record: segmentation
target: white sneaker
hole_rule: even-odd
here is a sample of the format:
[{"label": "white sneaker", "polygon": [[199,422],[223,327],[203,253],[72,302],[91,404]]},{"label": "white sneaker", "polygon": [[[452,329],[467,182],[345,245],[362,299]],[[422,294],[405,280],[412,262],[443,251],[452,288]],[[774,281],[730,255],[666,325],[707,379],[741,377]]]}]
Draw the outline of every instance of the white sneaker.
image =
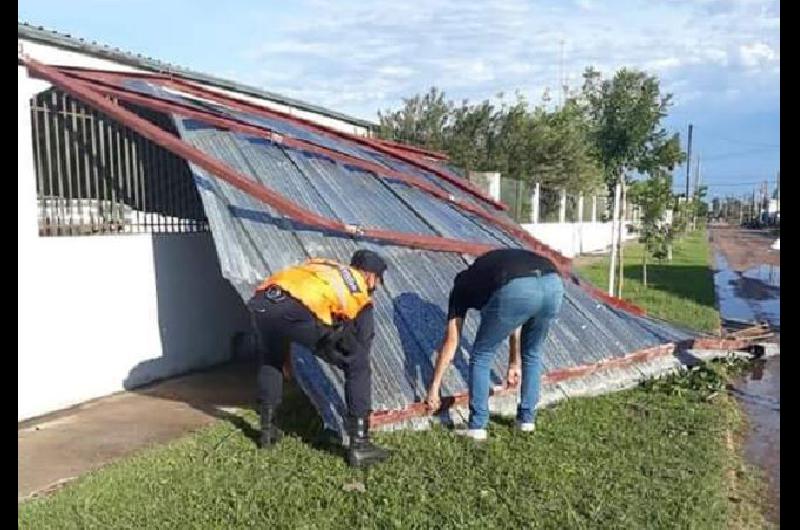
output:
[{"label": "white sneaker", "polygon": [[488,436],[488,431],[485,429],[457,429],[453,431],[455,435],[468,437],[474,440],[479,441],[483,441],[487,440]]},{"label": "white sneaker", "polygon": [[522,432],[534,432],[535,428],[535,423],[531,422],[517,422],[517,428]]}]

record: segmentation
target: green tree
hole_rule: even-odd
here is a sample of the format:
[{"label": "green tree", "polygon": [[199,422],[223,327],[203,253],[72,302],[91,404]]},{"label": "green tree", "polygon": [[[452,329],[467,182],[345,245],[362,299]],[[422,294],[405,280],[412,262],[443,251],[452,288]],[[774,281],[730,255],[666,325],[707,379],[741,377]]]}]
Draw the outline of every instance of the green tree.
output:
[{"label": "green tree", "polygon": [[403,100],[403,105],[401,109],[394,111],[388,110],[378,112],[379,122],[378,134],[383,138],[396,141],[408,143],[435,150],[441,150],[445,147],[444,132],[452,113],[452,103],[445,101],[444,93],[433,86],[425,95],[418,94],[411,98]]},{"label": "green tree", "polygon": [[707,196],[708,190],[708,186],[699,186],[694,195],[692,205],[692,209],[693,225],[696,219],[700,219],[701,223],[708,217],[709,207],[705,200]]},{"label": "green tree", "polygon": [[643,283],[647,288],[647,261],[648,255],[660,260],[667,257],[673,236],[672,228],[665,222],[665,213],[673,201],[671,176],[665,172],[658,172],[649,178],[632,183],[630,190],[631,198],[640,206],[642,214],[642,226],[639,241],[644,244],[646,251],[642,253]]},{"label": "green tree", "polygon": [[[626,203],[626,174],[635,171],[644,174],[654,175],[658,172],[670,170],[684,159],[677,133],[670,136],[661,123],[670,105],[671,95],[661,93],[658,79],[643,72],[624,68],[620,70],[610,79],[603,79],[600,73],[589,67],[584,74],[584,83],[580,98],[586,108],[591,120],[591,136],[596,158],[602,168],[605,182],[610,191],[619,185],[621,190],[621,206]],[[616,243],[612,251],[611,268],[609,272],[609,293],[614,295],[614,271],[616,258],[619,253],[618,296],[622,296],[623,272],[623,262],[621,239],[621,223],[617,217],[619,234],[615,234]],[[617,215],[624,218],[624,210]]]},{"label": "green tree", "polygon": [[404,100],[403,107],[396,111],[387,110],[379,113],[379,135],[387,139],[406,142],[431,149],[442,150],[449,156],[452,164],[468,171],[498,171],[506,178],[531,182],[535,181],[550,187],[564,187],[572,191],[595,191],[602,183],[602,171],[594,155],[589,137],[590,125],[584,108],[572,99],[557,111],[548,111],[542,106],[531,108],[523,96],[517,94],[513,103],[506,103],[499,93],[494,104],[488,100],[471,105],[466,99],[459,105],[446,101],[444,93],[433,87],[426,95],[418,95]]},{"label": "green tree", "polygon": [[496,108],[490,101],[486,100],[477,105],[470,105],[465,99],[460,106],[453,109],[449,123],[445,130],[446,139],[444,149],[454,164],[468,171],[479,170],[494,170],[493,166],[496,156],[498,123],[501,117]]}]

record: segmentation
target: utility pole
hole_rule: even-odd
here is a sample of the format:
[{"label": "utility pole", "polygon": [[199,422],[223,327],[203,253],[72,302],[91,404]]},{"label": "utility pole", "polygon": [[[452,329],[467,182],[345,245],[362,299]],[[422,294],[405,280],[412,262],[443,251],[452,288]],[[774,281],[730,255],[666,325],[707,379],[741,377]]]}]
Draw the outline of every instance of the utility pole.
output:
[{"label": "utility pole", "polygon": [[689,194],[689,185],[691,162],[692,140],[693,125],[689,123],[688,130],[688,142],[686,172],[686,199],[688,202]]},{"label": "utility pole", "polygon": [[746,194],[744,194],[738,199],[740,214],[740,224],[741,224],[745,221],[744,212],[744,206],[746,198]]},{"label": "utility pole", "polygon": [[779,169],[777,173],[776,184],[776,204],[777,212],[780,212],[780,172]]},{"label": "utility pole", "polygon": [[699,204],[695,201],[699,201],[700,178],[701,159],[700,155],[698,155],[696,164],[694,182],[694,194],[692,200],[692,230],[696,230],[696,214]]},{"label": "utility pole", "polygon": [[566,84],[564,70],[564,39],[560,39],[560,52],[559,75],[559,107],[563,106],[563,103],[566,98]]}]

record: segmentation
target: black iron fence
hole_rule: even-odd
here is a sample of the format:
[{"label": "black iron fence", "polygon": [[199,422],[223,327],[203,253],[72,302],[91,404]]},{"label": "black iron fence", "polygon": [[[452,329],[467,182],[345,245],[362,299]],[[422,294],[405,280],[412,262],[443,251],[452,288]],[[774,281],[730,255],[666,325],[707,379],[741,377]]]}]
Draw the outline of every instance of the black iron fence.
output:
[{"label": "black iron fence", "polygon": [[[186,162],[126,127],[82,104],[57,89],[51,89],[35,96],[31,101],[32,134],[40,235],[47,236],[154,232],[195,232],[208,230],[207,220],[192,175]],[[143,116],[168,129],[173,127],[167,116],[151,114]]]}]

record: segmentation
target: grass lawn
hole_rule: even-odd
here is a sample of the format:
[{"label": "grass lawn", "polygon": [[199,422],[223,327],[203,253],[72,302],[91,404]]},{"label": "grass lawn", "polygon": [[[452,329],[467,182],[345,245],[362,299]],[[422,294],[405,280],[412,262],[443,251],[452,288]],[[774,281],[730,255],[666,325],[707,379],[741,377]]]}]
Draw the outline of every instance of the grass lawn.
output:
[{"label": "grass lawn", "polygon": [[[717,332],[720,324],[718,312],[715,307],[713,276],[710,266],[710,251],[706,231],[699,230],[685,236],[676,242],[673,249],[673,261],[658,263],[649,258],[647,268],[648,286],[644,287],[642,280],[642,262],[643,244],[631,243],[625,246],[624,255],[625,264],[624,271],[623,298],[639,304],[654,316],[699,330]],[[581,258],[576,261],[577,268],[584,277],[599,287],[607,290],[609,257],[596,258]]]},{"label": "grass lawn", "polygon": [[[396,451],[390,462],[366,471],[352,470],[332,451],[307,442],[321,431],[304,397],[295,391],[290,400],[295,416],[287,420],[295,432],[271,452],[258,451],[242,430],[225,421],[166,446],[155,448],[86,476],[49,497],[26,502],[19,507],[19,528],[634,528],[763,528],[754,492],[737,454],[724,443],[740,421],[736,408],[723,393],[710,400],[707,386],[685,383],[705,374],[694,374],[672,382],[601,397],[571,400],[542,412],[533,436],[515,432],[506,419],[493,418],[490,440],[482,445],[456,437],[440,427],[431,431],[378,434],[379,441]],[[255,426],[257,417],[248,410],[243,417]],[[363,483],[365,491],[346,487]]]},{"label": "grass lawn", "polygon": [[[758,477],[744,464],[733,440],[744,424],[738,408],[723,390],[728,365],[719,364],[603,397],[568,400],[540,413],[535,434],[516,433],[507,419],[492,418],[489,441],[480,445],[439,428],[423,432],[380,433],[377,440],[396,452],[389,462],[366,471],[348,469],[338,450],[321,442],[321,424],[310,403],[293,386],[280,419],[289,435],[273,451],[258,451],[242,426],[224,421],[170,444],[148,450],[83,477],[50,496],[19,505],[18,526],[22,528],[636,528],[765,528],[760,510]],[[707,252],[704,235],[696,233],[677,245],[672,265],[652,266],[653,289],[642,291],[630,266],[625,295],[663,317],[710,330],[715,323],[711,277],[705,267]],[[601,264],[587,267],[590,279],[603,275]],[[248,424],[258,425],[254,412],[241,413]],[[633,264],[636,260],[636,249],[625,252]]]}]

